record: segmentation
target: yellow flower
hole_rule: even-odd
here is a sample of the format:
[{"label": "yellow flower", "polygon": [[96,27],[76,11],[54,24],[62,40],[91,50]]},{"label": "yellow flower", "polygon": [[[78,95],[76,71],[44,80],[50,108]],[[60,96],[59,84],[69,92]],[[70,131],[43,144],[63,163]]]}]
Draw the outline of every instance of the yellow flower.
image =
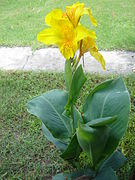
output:
[{"label": "yellow flower", "polygon": [[71,24],[71,23],[66,20],[63,20],[61,19],[56,22],[58,23],[54,25],[49,28],[45,29],[38,34],[37,37],[38,41],[43,42],[45,44],[50,45],[55,44],[59,47],[60,51],[66,59],[74,58],[73,57],[77,49],[76,35],[76,31],[75,30]]},{"label": "yellow flower", "polygon": [[[77,2],[71,6],[67,6],[65,12],[64,12],[60,9],[55,9],[48,14],[45,18],[45,22],[49,27],[40,32],[37,36],[38,41],[42,42],[45,44],[50,45],[54,44],[58,46],[60,51],[65,58],[68,59],[73,58],[77,50],[80,49],[80,58],[85,52],[90,51],[91,55],[97,59],[102,65],[103,69],[105,69],[105,63],[104,59],[100,53],[99,54],[98,49],[95,42],[96,36],[95,32],[86,28],[80,24],[80,18],[85,14],[89,15],[91,21],[93,25],[97,25],[96,21],[92,15],[91,10],[88,8],[84,7],[84,4],[82,3]],[[79,58],[78,61],[79,63]]]},{"label": "yellow flower", "polygon": [[37,37],[38,41],[42,42],[45,44],[50,45],[55,44],[59,47],[60,51],[66,59],[68,59],[73,58],[78,47],[78,42],[88,36],[95,40],[96,36],[96,35],[94,31],[91,31],[81,25],[79,25],[75,28],[73,25],[60,9],[56,9],[54,10],[46,16],[45,21],[48,26],[50,26],[50,27],[45,29],[38,34]]},{"label": "yellow flower", "polygon": [[85,14],[89,16],[91,23],[95,26],[97,26],[97,22],[93,16],[91,11],[90,8],[86,8],[84,7],[84,3],[76,2],[78,3],[76,3],[71,6],[67,6],[66,9],[66,14],[69,19],[73,25],[74,27],[78,27],[77,26],[80,21],[80,18]]},{"label": "yellow flower", "polygon": [[95,40],[88,36],[89,37],[84,38],[81,42],[81,44],[79,44],[80,50],[80,56],[83,56],[83,54],[89,51],[92,56],[99,62],[100,62],[100,65],[101,63],[103,69],[105,70],[105,61],[103,57],[98,51],[98,49],[96,45]]}]

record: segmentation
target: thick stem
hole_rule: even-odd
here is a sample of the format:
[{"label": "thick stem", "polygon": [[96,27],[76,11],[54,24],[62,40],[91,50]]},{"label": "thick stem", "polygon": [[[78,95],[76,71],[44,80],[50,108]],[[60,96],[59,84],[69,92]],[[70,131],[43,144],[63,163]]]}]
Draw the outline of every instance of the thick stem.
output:
[{"label": "thick stem", "polygon": [[78,64],[81,58],[81,56],[80,54],[74,66],[74,69],[73,70],[75,71]]},{"label": "thick stem", "polygon": [[64,74],[65,78],[66,90],[69,91],[70,89],[70,87],[72,79],[72,72],[71,63],[72,59],[68,60],[66,60],[65,63],[65,73]]},{"label": "thick stem", "polygon": [[72,133],[73,135],[75,131],[74,120],[74,116],[73,105],[71,108],[71,116],[73,121],[72,122]]}]

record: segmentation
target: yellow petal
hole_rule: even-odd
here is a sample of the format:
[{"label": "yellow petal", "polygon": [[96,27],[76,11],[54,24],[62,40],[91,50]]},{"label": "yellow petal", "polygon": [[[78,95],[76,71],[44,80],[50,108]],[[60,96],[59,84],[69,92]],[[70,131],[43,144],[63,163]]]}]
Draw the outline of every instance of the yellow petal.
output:
[{"label": "yellow petal", "polygon": [[95,41],[91,38],[89,37],[87,37],[82,40],[82,44],[80,48],[82,49],[80,51],[82,55],[87,52],[91,50],[89,49],[96,48],[97,48]]},{"label": "yellow petal", "polygon": [[67,16],[75,28],[76,26],[77,28],[78,23],[79,25],[80,19],[84,14],[85,14],[89,16],[91,23],[95,26],[97,26],[97,22],[95,18],[93,16],[90,8],[86,8],[84,7],[84,3],[80,3],[78,2],[76,3],[71,6],[67,6],[66,8],[66,12]]},{"label": "yellow petal", "polygon": [[84,8],[84,4],[82,3],[76,2],[78,3],[76,3],[71,6],[67,6],[66,8],[66,12],[67,16],[75,28],[77,26],[80,20],[82,13],[83,15]]},{"label": "yellow petal", "polygon": [[98,51],[98,49],[94,39],[93,39],[88,36],[88,37],[85,38],[81,40],[80,44],[79,45],[80,51],[80,55],[83,56],[83,54],[89,51],[92,56],[99,62],[100,62],[100,65],[101,63],[103,69],[105,70],[105,61],[103,57]]},{"label": "yellow petal", "polygon": [[103,57],[98,51],[96,48],[94,48],[90,50],[90,54],[99,62],[101,63],[99,64],[101,64],[103,69],[105,70],[105,61]]},{"label": "yellow petal", "polygon": [[72,42],[71,44],[64,43],[66,44],[63,43],[60,47],[59,45],[59,48],[61,53],[67,60],[74,57],[75,53],[77,49],[77,44]]},{"label": "yellow petal", "polygon": [[90,9],[91,8],[84,8],[84,10],[83,14],[84,14],[88,15],[90,19],[92,24],[95,26],[97,26],[97,22],[95,18],[94,18]]},{"label": "yellow petal", "polygon": [[75,53],[77,50],[77,43],[75,33],[75,31],[73,31],[67,27],[67,29],[64,29],[63,33],[62,31],[62,41],[60,45],[59,43],[59,47],[60,51],[65,58],[68,59],[73,58],[75,54]]},{"label": "yellow petal", "polygon": [[93,31],[88,29],[81,25],[78,25],[76,29],[77,37],[77,41],[79,41],[87,37],[90,37],[92,39],[96,39],[96,33]]},{"label": "yellow petal", "polygon": [[55,9],[53,10],[48,14],[47,15],[45,18],[45,23],[50,26],[54,25],[56,20],[59,19],[61,19],[63,17],[63,13],[61,9]]},{"label": "yellow petal", "polygon": [[47,45],[58,44],[60,41],[60,36],[57,32],[57,31],[52,28],[49,28],[45,29],[42,31],[38,33],[37,38],[38,41],[43,43]]}]

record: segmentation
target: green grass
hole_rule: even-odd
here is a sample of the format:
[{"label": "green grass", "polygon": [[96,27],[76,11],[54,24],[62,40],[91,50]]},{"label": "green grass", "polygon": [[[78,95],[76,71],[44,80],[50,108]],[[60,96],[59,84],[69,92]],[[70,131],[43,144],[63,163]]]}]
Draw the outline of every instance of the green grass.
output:
[{"label": "green grass", "polygon": [[[67,5],[72,5],[70,4],[77,2],[74,0],[63,0],[65,1],[57,0],[28,0],[30,1],[24,0],[0,0],[0,46],[31,46],[34,48],[38,48],[42,46],[37,42],[36,37],[37,33],[45,27],[44,20],[45,15],[49,12],[54,8],[63,8]],[[135,25],[134,27],[135,21],[135,5],[134,0],[98,0],[94,1],[90,0],[81,0],[81,2],[85,2],[86,6],[91,6],[93,13],[99,24],[98,28],[96,28],[97,35],[99,48],[107,50],[118,49],[130,50],[135,51]],[[87,17],[83,19],[84,24],[88,26],[90,24]]]},{"label": "green grass", "polygon": [[[26,109],[26,104],[31,98],[54,88],[64,88],[64,74],[49,73],[15,72],[4,72],[0,71],[0,136],[0,179],[4,180],[21,179],[50,179],[53,174],[66,170],[70,169],[70,165],[59,157],[59,153],[53,145],[47,141],[42,132],[41,127],[41,122],[35,117],[29,114]],[[129,176],[130,171],[134,164],[135,160],[135,95],[135,80],[135,75],[131,75],[123,78],[126,82],[131,98],[131,110],[130,114],[129,127],[125,137],[123,139],[120,144],[121,148],[123,152],[127,158],[127,163],[118,173],[121,180],[127,180]],[[87,77],[88,79],[82,91],[82,95],[78,101],[77,106],[79,107],[90,90],[97,84],[101,82],[108,77],[97,75],[89,75],[88,73]]]}]

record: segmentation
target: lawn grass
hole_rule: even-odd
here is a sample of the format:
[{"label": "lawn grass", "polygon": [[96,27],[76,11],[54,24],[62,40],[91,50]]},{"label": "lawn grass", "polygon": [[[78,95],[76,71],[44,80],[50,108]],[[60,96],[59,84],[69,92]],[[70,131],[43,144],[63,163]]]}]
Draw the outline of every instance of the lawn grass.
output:
[{"label": "lawn grass", "polygon": [[[66,170],[70,169],[70,165],[59,157],[59,153],[53,145],[47,141],[42,132],[41,127],[41,122],[35,117],[29,114],[26,109],[26,105],[27,101],[34,97],[54,88],[64,88],[64,74],[48,73],[40,72],[42,73],[24,72],[4,72],[0,71],[0,138],[0,179],[4,180],[19,179],[42,179],[49,180],[53,174]],[[128,130],[120,145],[123,152],[127,158],[127,163],[118,173],[121,180],[127,180],[132,167],[133,167],[135,160],[135,95],[135,75],[132,75],[124,77],[125,82],[127,85],[131,98],[131,108],[129,124]],[[88,74],[87,77],[87,81],[82,90],[82,95],[79,100],[77,104],[79,108],[84,99],[90,90],[97,84],[108,78],[104,76]],[[108,77],[111,78],[112,76]]]},{"label": "lawn grass", "polygon": [[[45,15],[49,12],[54,8],[64,8],[66,5],[70,5],[78,1],[73,0],[63,0],[65,1],[57,0],[28,0],[30,1],[24,0],[0,0],[0,46],[31,46],[35,49],[40,47],[41,45],[37,42],[36,37],[37,33],[45,27],[44,20]],[[135,49],[135,6],[134,0],[98,0],[94,1],[90,0],[81,0],[81,2],[85,2],[86,6],[91,6],[94,15],[97,20],[99,25],[96,29],[98,40],[99,49],[110,50],[116,49],[121,51],[121,49],[134,51]],[[84,24],[90,27],[89,19],[87,17],[83,19]]]}]

